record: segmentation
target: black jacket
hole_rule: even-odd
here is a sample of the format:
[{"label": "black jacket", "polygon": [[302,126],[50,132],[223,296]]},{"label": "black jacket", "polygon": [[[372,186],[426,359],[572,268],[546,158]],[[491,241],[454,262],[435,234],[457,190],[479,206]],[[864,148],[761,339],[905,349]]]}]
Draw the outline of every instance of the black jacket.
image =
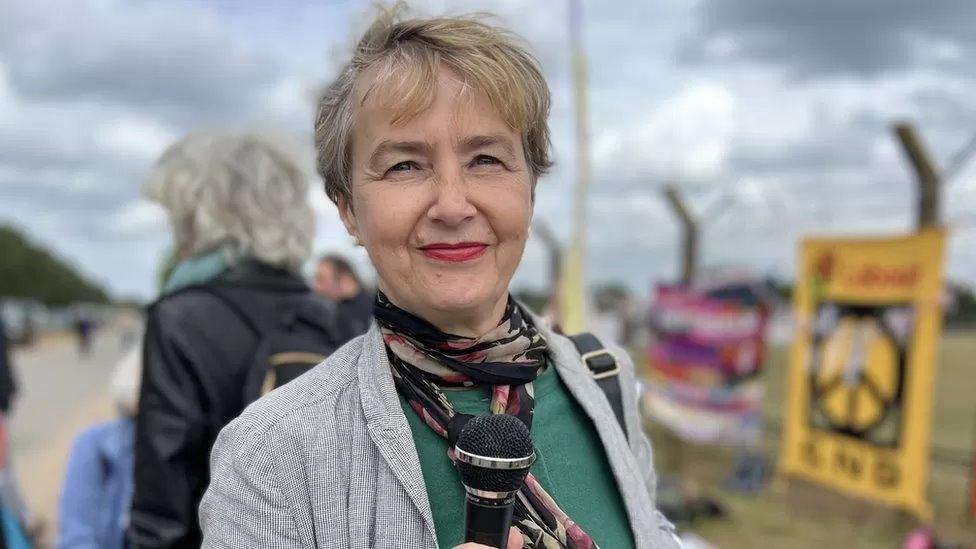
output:
[{"label": "black jacket", "polygon": [[[133,547],[200,547],[201,537],[197,515],[198,504],[209,483],[209,453],[220,430],[244,409],[244,386],[251,364],[258,337],[227,303],[200,287],[190,287],[165,296],[150,307],[147,320],[143,360],[144,367],[135,435],[134,489],[130,523],[130,539]],[[309,300],[320,300],[297,275],[254,262],[245,262],[207,284],[235,288],[235,295],[245,295],[251,307],[266,304],[271,311],[278,304],[306,295]],[[337,340],[349,339],[338,333]]]},{"label": "black jacket", "polygon": [[362,290],[356,295],[348,299],[338,301],[337,305],[339,321],[350,330],[357,335],[363,334],[368,330],[373,318],[373,309],[375,298],[375,291]]}]

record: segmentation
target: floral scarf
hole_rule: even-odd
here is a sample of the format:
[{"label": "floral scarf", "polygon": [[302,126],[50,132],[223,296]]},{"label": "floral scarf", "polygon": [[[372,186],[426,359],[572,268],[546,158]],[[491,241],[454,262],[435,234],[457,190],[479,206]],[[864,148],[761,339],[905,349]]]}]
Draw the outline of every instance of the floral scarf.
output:
[{"label": "floral scarf", "polygon": [[[531,429],[534,401],[532,382],[547,368],[548,352],[547,344],[520,306],[509,296],[503,318],[496,328],[476,339],[444,333],[424,320],[393,305],[382,292],[378,292],[374,309],[390,358],[395,387],[418,415],[432,430],[450,441],[448,456],[453,462],[453,443],[469,416],[457,413],[441,389],[486,385],[492,385],[492,396],[489,408],[492,414],[506,413],[517,416]],[[590,549],[598,547],[583,530],[565,514],[530,472],[518,493],[514,512],[516,525],[521,532],[525,549]]]}]

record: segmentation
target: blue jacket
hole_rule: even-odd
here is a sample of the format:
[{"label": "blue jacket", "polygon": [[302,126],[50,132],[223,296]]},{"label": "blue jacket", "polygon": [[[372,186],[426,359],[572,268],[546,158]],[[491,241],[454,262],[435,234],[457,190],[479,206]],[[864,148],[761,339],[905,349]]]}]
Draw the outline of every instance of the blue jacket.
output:
[{"label": "blue jacket", "polygon": [[126,548],[125,535],[128,524],[128,511],[132,492],[133,448],[134,423],[132,419],[125,418],[92,425],[76,437],[69,460],[59,506],[59,529],[57,543],[57,549],[122,549]]}]

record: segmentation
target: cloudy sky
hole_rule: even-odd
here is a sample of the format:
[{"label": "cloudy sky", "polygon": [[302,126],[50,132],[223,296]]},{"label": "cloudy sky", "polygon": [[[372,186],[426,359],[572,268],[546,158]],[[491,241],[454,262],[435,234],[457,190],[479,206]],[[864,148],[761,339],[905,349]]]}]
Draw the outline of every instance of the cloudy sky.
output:
[{"label": "cloudy sky", "polygon": [[[676,273],[678,231],[659,191],[664,182],[680,186],[694,209],[705,215],[702,260],[706,265],[749,266],[762,273],[791,277],[797,238],[810,233],[896,233],[913,226],[914,179],[889,130],[894,120],[913,120],[941,166],[948,167],[976,134],[976,2],[896,0],[621,0],[585,2],[585,46],[588,57],[592,163],[588,265],[590,281],[620,280],[639,290]],[[253,2],[213,1],[32,0],[0,3],[0,223],[14,223],[117,293],[150,298],[155,292],[155,270],[170,240],[162,211],[140,198],[140,186],[152,162],[168,144],[190,130],[233,127],[293,137],[298,143],[309,143],[314,91],[329,78],[356,36],[370,20],[368,1],[273,1]],[[562,238],[568,238],[570,202],[576,160],[565,0],[509,0],[457,2],[414,2],[419,13],[489,11],[525,38],[540,58],[554,94],[552,121],[557,168],[540,183],[536,213]],[[952,278],[976,283],[976,158],[957,171],[945,190],[944,218],[953,226],[947,269]],[[365,253],[352,247],[316,179],[312,199],[318,213],[316,250],[348,252],[365,266]],[[531,241],[515,284],[540,287],[545,281],[543,248]]]}]

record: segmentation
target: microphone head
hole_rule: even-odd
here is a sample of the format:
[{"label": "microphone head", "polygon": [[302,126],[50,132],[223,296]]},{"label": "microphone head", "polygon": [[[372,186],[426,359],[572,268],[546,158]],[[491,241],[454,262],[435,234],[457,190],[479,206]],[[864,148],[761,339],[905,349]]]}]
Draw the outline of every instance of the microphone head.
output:
[{"label": "microphone head", "polygon": [[529,431],[523,422],[514,416],[507,414],[477,416],[469,420],[460,432],[455,448],[456,463],[462,482],[469,491],[507,494],[518,490],[535,458],[534,448]]}]

